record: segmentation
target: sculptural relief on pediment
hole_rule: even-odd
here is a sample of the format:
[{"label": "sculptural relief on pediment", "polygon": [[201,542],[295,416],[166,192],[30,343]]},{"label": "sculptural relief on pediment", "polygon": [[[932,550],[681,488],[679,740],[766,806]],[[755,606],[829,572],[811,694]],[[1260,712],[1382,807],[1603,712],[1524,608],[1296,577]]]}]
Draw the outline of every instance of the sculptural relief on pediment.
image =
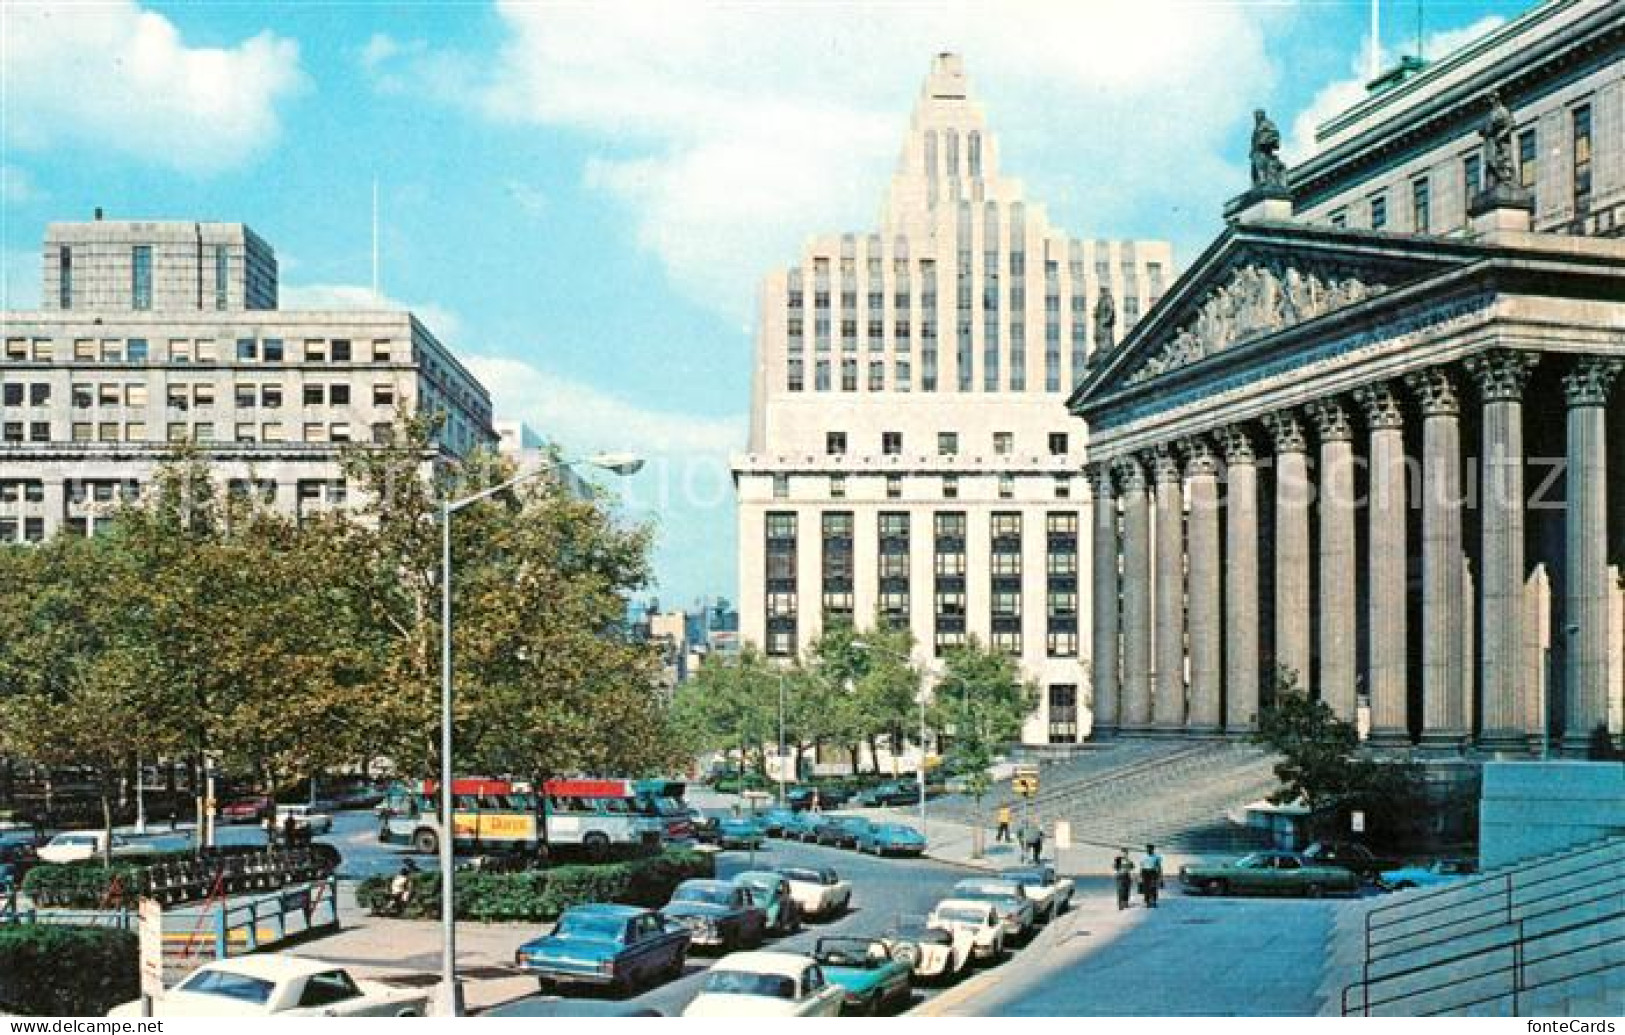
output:
[{"label": "sculptural relief on pediment", "polygon": [[1229,280],[1219,285],[1195,308],[1195,312],[1158,351],[1128,377],[1128,384],[1137,384],[1219,352],[1356,303],[1385,290],[1385,286],[1349,273],[1327,270],[1311,270],[1274,263],[1250,263],[1237,268]]}]

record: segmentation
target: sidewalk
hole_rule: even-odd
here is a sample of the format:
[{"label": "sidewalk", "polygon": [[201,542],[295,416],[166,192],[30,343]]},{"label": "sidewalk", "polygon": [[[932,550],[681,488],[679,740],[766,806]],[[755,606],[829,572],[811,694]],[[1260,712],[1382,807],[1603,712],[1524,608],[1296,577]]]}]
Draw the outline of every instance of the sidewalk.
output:
[{"label": "sidewalk", "polygon": [[[931,817],[928,812],[926,856],[938,861],[970,868],[991,871],[1019,865],[1023,862],[1014,843],[995,843],[993,826],[986,827],[981,856],[974,852],[974,827],[956,821]],[[1058,849],[1050,828],[1043,844],[1043,858],[1065,876],[1109,878],[1112,873],[1112,862],[1120,848],[1127,848],[1136,863],[1144,853],[1145,845],[1107,846],[1074,843]],[[1163,859],[1163,873],[1169,878],[1175,877],[1181,865],[1198,860],[1198,856],[1176,852],[1159,852]],[[918,825],[917,814],[902,815],[902,810],[872,809],[853,812]]]}]

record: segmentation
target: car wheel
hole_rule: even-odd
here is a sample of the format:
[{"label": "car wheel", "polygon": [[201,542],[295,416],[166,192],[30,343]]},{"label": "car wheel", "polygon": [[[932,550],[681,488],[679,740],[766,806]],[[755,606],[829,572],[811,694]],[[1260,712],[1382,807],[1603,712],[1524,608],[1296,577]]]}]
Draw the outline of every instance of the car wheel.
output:
[{"label": "car wheel", "polygon": [[1313,899],[1318,899],[1324,897],[1324,887],[1318,883],[1310,883],[1305,889],[1305,897]]},{"label": "car wheel", "polygon": [[1217,896],[1223,896],[1227,894],[1229,889],[1227,882],[1221,879],[1208,880],[1204,885],[1203,889],[1206,894]]},{"label": "car wheel", "polygon": [[416,831],[413,837],[413,846],[415,851],[421,854],[433,855],[439,852],[439,837],[435,831],[426,828]]},{"label": "car wheel", "polygon": [[1412,881],[1404,880],[1393,885],[1392,890],[1398,891],[1414,889],[1417,885]]},{"label": "car wheel", "polygon": [[680,979],[683,975],[685,970],[685,958],[681,955],[676,955],[665,969],[663,977],[669,981]]},{"label": "car wheel", "polygon": [[589,858],[595,862],[600,862],[608,857],[610,844],[608,837],[602,833],[594,832],[586,835],[583,841],[584,847]]}]

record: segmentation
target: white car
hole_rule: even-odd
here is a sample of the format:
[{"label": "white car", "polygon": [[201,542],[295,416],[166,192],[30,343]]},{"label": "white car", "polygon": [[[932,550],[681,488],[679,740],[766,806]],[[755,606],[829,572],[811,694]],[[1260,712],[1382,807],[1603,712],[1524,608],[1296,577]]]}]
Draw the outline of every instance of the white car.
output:
[{"label": "white car", "polygon": [[1036,908],[1017,883],[997,878],[972,878],[957,882],[953,889],[953,897],[986,901],[993,905],[1000,917],[1007,935],[1012,941],[1028,937],[1036,928]]},{"label": "white car", "polygon": [[[250,1016],[419,1017],[426,1015],[429,992],[421,989],[402,989],[354,978],[342,967],[315,959],[271,954],[220,960],[205,964],[153,1002],[153,1017]],[[139,1000],[115,1006],[108,1017],[140,1017],[142,1006]]]},{"label": "white car", "polygon": [[949,898],[938,903],[927,920],[927,926],[955,933],[963,931],[970,935],[973,957],[977,959],[996,959],[1004,955],[1005,933],[1002,919],[991,903],[983,900]]},{"label": "white car", "polygon": [[[84,861],[102,857],[108,836],[104,831],[75,831],[56,835],[48,843],[37,850],[37,858],[44,863],[67,863]],[[111,855],[115,858],[129,858],[153,854],[157,851],[149,843],[128,840],[114,833],[111,837]]]},{"label": "white car", "polygon": [[803,918],[823,918],[841,915],[850,907],[852,888],[848,881],[840,879],[834,869],[826,867],[800,866],[778,866],[778,871],[789,883],[791,897]]},{"label": "white car", "polygon": [[324,834],[331,832],[333,821],[331,815],[315,810],[312,806],[305,804],[278,805],[276,809],[276,823],[279,834],[283,829],[288,818],[292,817],[297,829],[308,832],[313,835]]},{"label": "white car", "polygon": [[753,951],[730,954],[715,964],[707,974],[700,993],[683,1011],[683,1017],[745,1017],[838,1016],[845,996],[845,989],[827,981],[819,964],[812,957],[788,952]]},{"label": "white car", "polygon": [[1029,866],[1005,868],[999,872],[1000,879],[1019,886],[1024,895],[1033,901],[1035,910],[1046,922],[1070,908],[1075,886],[1072,879],[1059,876],[1052,865],[1036,864]]},{"label": "white car", "polygon": [[910,965],[913,977],[920,980],[946,980],[958,976],[968,968],[975,956],[975,937],[969,925],[961,924],[941,927],[906,925],[882,938],[893,960]]}]

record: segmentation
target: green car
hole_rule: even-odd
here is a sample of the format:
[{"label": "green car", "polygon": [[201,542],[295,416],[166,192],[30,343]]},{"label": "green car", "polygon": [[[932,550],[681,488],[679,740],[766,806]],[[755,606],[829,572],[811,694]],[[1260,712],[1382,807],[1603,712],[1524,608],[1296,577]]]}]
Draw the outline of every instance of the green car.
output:
[{"label": "green car", "polygon": [[1230,863],[1182,866],[1179,874],[1182,887],[1195,892],[1216,895],[1235,893],[1297,894],[1313,898],[1332,892],[1357,892],[1361,881],[1355,873],[1342,867],[1315,865],[1296,852],[1264,851],[1250,854]]},{"label": "green car", "polygon": [[860,937],[825,937],[818,940],[814,954],[828,982],[844,989],[843,1011],[874,1017],[886,1009],[906,1002],[910,997],[911,961],[895,959],[883,940]]},{"label": "green car", "polygon": [[767,930],[775,934],[788,934],[801,930],[800,912],[791,894],[789,883],[783,875],[772,871],[746,871],[733,877],[734,883],[749,889],[756,905],[765,911]]}]

